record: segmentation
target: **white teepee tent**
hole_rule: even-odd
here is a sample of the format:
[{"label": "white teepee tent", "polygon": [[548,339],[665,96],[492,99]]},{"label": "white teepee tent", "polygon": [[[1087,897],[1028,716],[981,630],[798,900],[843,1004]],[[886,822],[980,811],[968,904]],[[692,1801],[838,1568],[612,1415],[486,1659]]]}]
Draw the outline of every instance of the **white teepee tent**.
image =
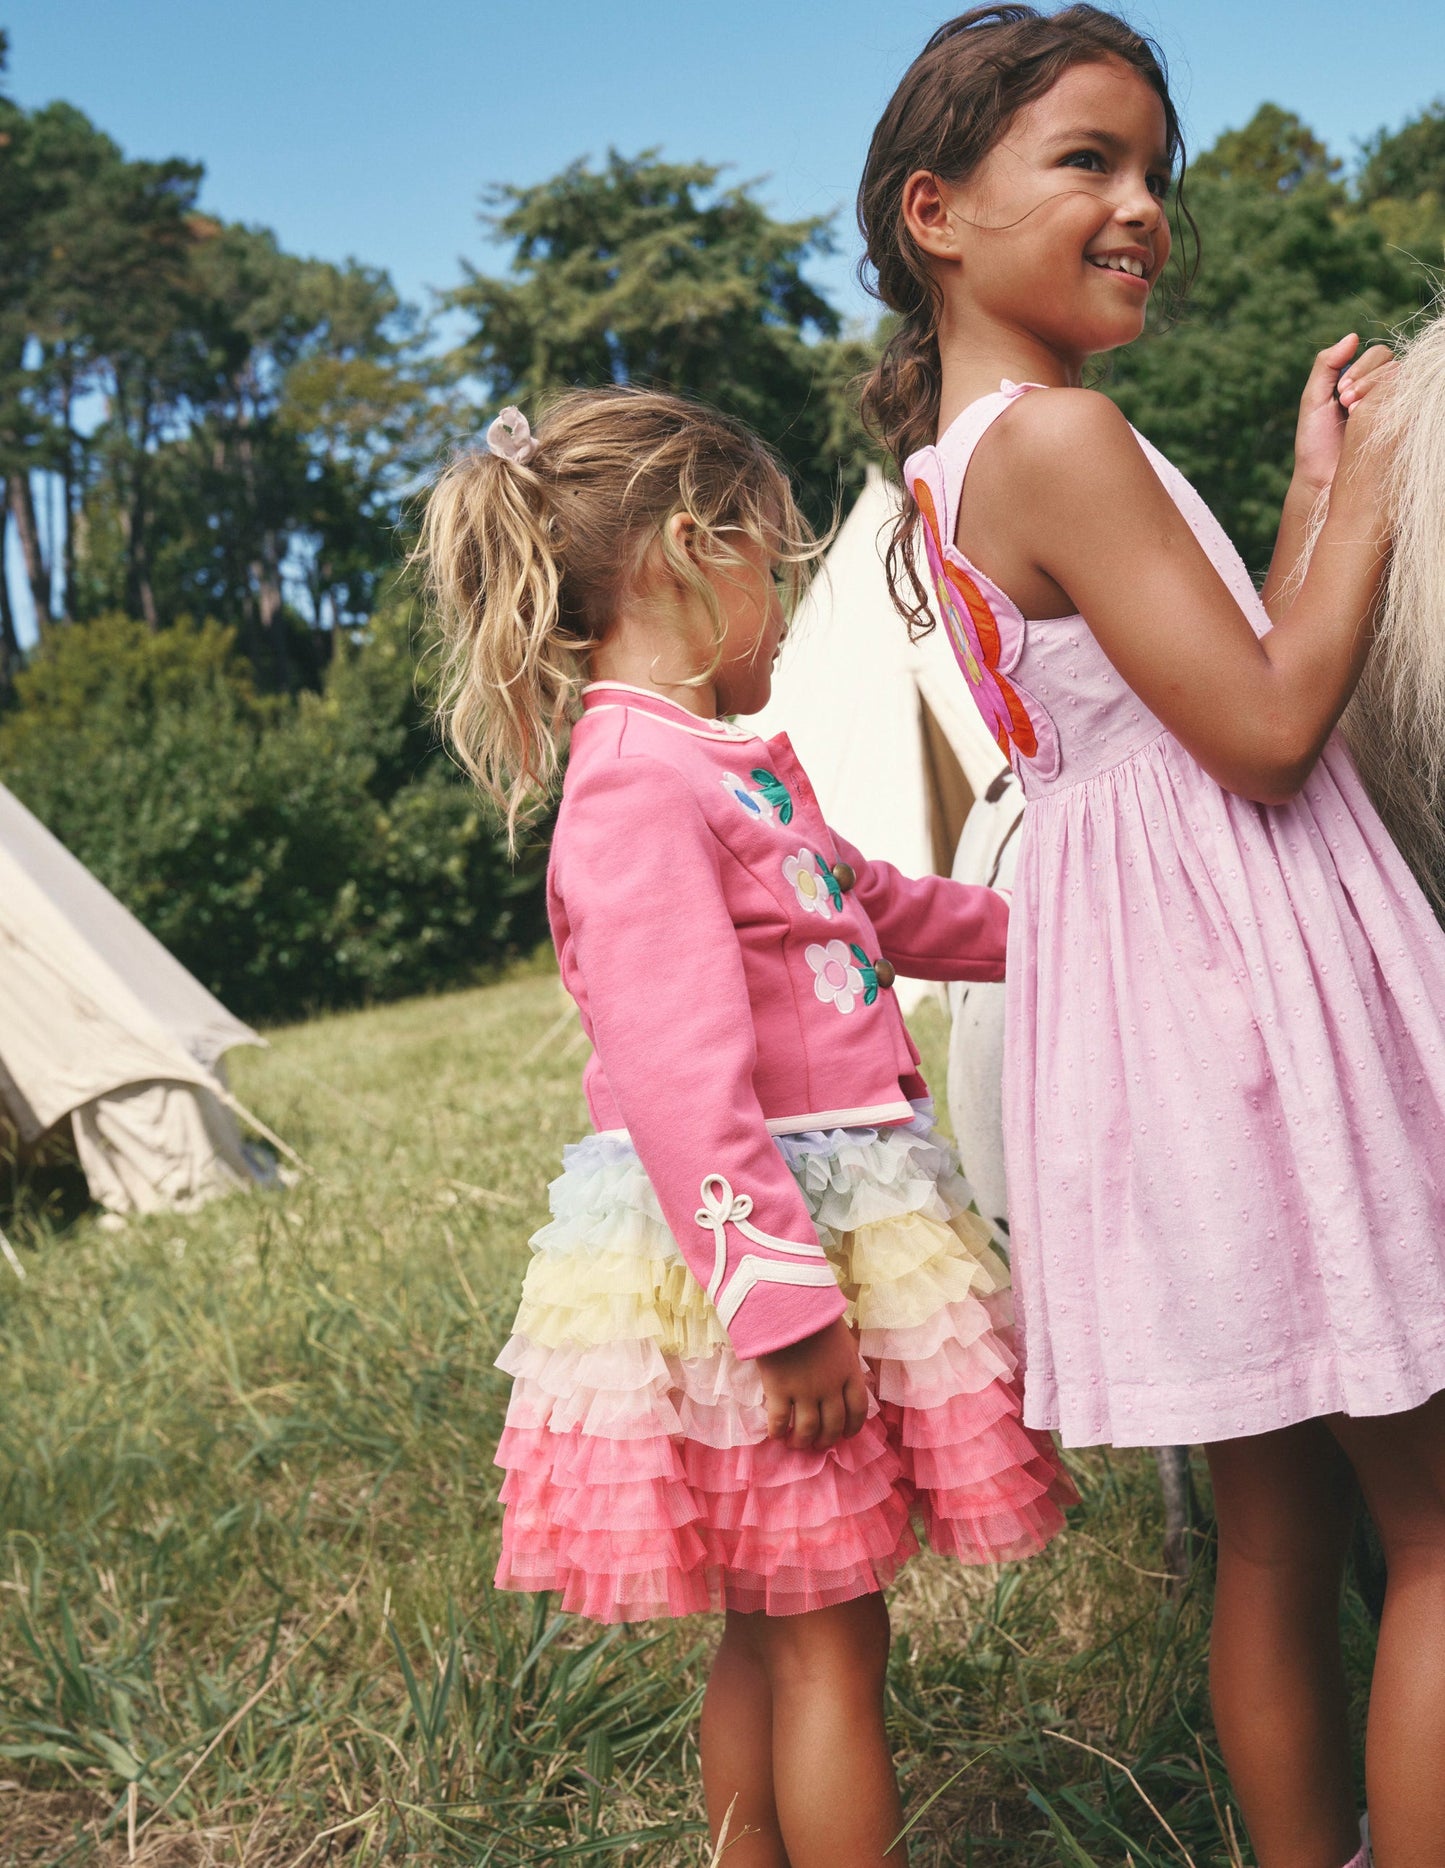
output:
[{"label": "white teepee tent", "polygon": [[68,1116],[91,1193],[116,1213],[191,1206],[256,1177],[239,1141],[235,1102],[225,1085],[222,1056],[232,1045],[264,1042],[214,998],[13,795],[0,785],[0,1109],[28,1143]]},{"label": "white teepee tent", "polygon": [[[768,707],[751,722],[766,736],[786,730],[830,823],[870,857],[889,861],[906,874],[950,873],[965,815],[1006,763],[981,720],[941,627],[914,643],[889,596],[883,556],[897,509],[897,494],[872,467],[799,612],[780,658]],[[898,978],[900,1006],[907,1010],[930,990],[926,983]]]}]

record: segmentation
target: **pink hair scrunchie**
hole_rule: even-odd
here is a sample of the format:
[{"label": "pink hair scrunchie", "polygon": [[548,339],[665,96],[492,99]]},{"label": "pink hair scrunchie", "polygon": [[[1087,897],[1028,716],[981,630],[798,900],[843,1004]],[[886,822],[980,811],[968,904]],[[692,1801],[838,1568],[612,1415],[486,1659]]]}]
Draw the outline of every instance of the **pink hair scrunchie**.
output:
[{"label": "pink hair scrunchie", "polygon": [[527,419],[518,408],[509,405],[503,409],[489,426],[485,437],[490,452],[516,464],[527,464],[537,451],[538,441],[533,435]]}]

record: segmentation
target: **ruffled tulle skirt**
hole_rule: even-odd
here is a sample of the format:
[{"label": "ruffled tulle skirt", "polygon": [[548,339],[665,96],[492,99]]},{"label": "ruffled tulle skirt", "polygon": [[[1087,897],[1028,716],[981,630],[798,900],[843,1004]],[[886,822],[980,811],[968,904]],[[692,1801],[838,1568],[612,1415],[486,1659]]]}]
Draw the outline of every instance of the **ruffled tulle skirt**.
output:
[{"label": "ruffled tulle skirt", "polygon": [[790,1615],[879,1590],[917,1547],[915,1521],[933,1547],[974,1565],[1036,1554],[1058,1531],[1074,1494],[1049,1436],[1023,1427],[1007,1270],[975,1214],[952,1152],[921,1110],[909,1126],[783,1136],[777,1142],[800,1185],[847,1299],[873,1389],[869,1417],[858,1434],[823,1452],[796,1452],[766,1437],[762,1382],[755,1363],[735,1358],[708,1299],[682,1259],[635,1153],[624,1137],[595,1134],[565,1150],[563,1175],[550,1187],[552,1220],[536,1235],[515,1328],[497,1364],[514,1379],[497,1461],[505,1470],[500,1588],[559,1591],[564,1608],[607,1623],[721,1608]]}]

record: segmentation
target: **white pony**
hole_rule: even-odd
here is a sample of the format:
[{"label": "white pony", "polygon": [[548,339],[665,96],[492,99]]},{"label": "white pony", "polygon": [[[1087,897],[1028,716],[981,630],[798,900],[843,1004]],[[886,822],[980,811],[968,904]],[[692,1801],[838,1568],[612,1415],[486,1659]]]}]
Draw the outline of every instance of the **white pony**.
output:
[{"label": "white pony", "polygon": [[[957,982],[948,987],[952,1021],[947,1074],[947,1101],[964,1174],[972,1187],[979,1212],[988,1221],[999,1243],[1008,1245],[1008,1205],[1004,1161],[1002,1121],[1002,1072],[1004,1041],[1004,987],[1001,983]],[[1012,888],[1024,809],[1023,791],[1012,769],[1005,765],[968,812],[954,862],[954,878],[1007,891]]]},{"label": "white pony", "polygon": [[1366,669],[1341,725],[1358,769],[1380,815],[1440,919],[1445,922],[1445,302],[1433,318],[1399,348],[1396,379],[1376,431],[1376,441],[1393,455],[1387,484],[1391,510],[1392,558],[1377,619],[1375,640]]}]

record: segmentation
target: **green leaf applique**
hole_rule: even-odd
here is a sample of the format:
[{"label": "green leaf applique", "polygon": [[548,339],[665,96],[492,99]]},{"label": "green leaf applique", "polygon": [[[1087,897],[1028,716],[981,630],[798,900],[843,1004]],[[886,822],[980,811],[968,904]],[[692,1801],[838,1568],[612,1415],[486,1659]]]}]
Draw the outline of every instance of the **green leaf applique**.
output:
[{"label": "green leaf applique", "polygon": [[864,984],[863,999],[865,1006],[871,1006],[878,997],[879,985],[875,964],[869,960],[865,952],[855,944],[850,943],[850,949],[857,962]]},{"label": "green leaf applique", "polygon": [[768,803],[777,810],[780,821],[785,825],[790,824],[794,813],[792,798],[788,786],[767,768],[754,768],[750,775]]},{"label": "green leaf applique", "polygon": [[832,906],[835,912],[841,915],[844,909],[843,892],[830,866],[821,853],[814,852],[814,856],[821,878],[827,889]]}]

